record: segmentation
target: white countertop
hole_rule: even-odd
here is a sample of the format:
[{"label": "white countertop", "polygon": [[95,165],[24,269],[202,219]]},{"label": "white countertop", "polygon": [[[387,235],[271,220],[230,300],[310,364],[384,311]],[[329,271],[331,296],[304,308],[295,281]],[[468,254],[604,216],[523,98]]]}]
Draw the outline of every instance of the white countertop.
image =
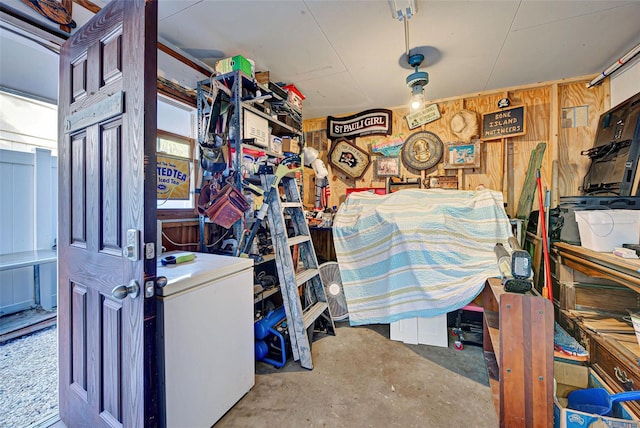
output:
[{"label": "white countertop", "polygon": [[186,253],[179,251],[166,252],[158,258],[157,277],[163,276],[167,278],[168,282],[166,286],[157,290],[157,295],[162,296],[168,296],[202,284],[216,280],[253,267],[254,263],[254,259],[203,253],[194,253],[196,258],[192,261],[176,264],[162,265],[161,260],[167,256],[175,256]]}]

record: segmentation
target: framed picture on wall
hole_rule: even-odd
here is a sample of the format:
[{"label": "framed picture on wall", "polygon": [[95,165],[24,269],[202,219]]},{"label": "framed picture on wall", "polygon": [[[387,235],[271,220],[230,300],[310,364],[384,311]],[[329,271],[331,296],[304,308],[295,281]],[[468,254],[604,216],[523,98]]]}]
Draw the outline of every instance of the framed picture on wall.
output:
[{"label": "framed picture on wall", "polygon": [[475,139],[468,143],[456,142],[449,142],[444,144],[445,148],[444,153],[444,168],[447,169],[472,168],[479,168],[481,155],[480,144],[480,140]]},{"label": "framed picture on wall", "polygon": [[343,138],[338,138],[333,144],[329,153],[328,161],[331,165],[345,174],[349,177],[355,179],[360,179],[365,173],[371,162],[370,155],[366,152],[358,147],[355,143]]},{"label": "framed picture on wall", "polygon": [[378,157],[375,162],[375,172],[378,177],[385,177],[400,176],[400,157]]}]

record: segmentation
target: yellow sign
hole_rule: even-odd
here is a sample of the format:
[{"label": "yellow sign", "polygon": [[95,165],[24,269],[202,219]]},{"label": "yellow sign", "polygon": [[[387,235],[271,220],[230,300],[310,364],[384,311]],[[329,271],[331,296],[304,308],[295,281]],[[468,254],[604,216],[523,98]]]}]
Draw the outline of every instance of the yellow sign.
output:
[{"label": "yellow sign", "polygon": [[161,155],[157,155],[157,199],[162,200],[188,200],[190,187],[190,164],[189,160]]}]

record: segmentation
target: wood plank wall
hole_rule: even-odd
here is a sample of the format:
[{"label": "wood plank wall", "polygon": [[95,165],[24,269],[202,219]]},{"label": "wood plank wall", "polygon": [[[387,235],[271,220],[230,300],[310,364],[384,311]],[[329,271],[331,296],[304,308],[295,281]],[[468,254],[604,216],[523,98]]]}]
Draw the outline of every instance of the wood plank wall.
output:
[{"label": "wood plank wall", "polygon": [[[328,169],[331,192],[329,206],[338,205],[344,201],[346,189],[352,187],[385,187],[385,179],[375,176],[373,165],[375,157],[369,150],[371,143],[400,138],[406,139],[415,132],[428,131],[437,134],[444,143],[458,140],[449,127],[450,119],[462,108],[477,112],[479,128],[481,132],[482,114],[498,110],[497,105],[498,100],[505,97],[510,98],[511,106],[526,105],[526,135],[510,138],[487,141],[481,144],[481,166],[476,169],[444,170],[442,162],[428,171],[416,171],[401,165],[401,175],[405,178],[422,178],[441,175],[457,175],[459,189],[474,189],[480,184],[503,193],[507,213],[513,217],[517,207],[531,152],[541,142],[546,142],[547,146],[541,169],[543,186],[552,192],[552,206],[557,205],[559,196],[575,196],[580,194],[579,187],[589,164],[588,157],[580,155],[580,151],[592,147],[600,114],[609,109],[609,79],[599,86],[587,89],[587,84],[594,76],[580,77],[479,93],[428,102],[438,104],[441,115],[440,120],[409,130],[404,116],[409,112],[407,107],[390,108],[393,112],[393,134],[389,136],[372,136],[355,139],[357,146],[368,151],[371,155],[372,162],[364,177],[357,181],[332,168],[327,159],[331,141],[326,138],[326,118],[305,120],[306,144],[318,148]],[[588,125],[574,128],[562,128],[562,108],[588,106]],[[305,168],[305,206],[314,206],[314,178],[311,168]]]}]

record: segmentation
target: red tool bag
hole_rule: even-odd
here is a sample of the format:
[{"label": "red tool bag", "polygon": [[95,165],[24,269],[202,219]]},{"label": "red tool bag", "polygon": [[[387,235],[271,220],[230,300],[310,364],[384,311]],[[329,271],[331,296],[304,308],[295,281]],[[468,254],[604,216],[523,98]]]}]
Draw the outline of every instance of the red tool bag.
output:
[{"label": "red tool bag", "polygon": [[203,187],[198,200],[198,209],[199,213],[205,215],[214,223],[228,229],[237,221],[241,219],[244,212],[248,210],[250,205],[243,193],[234,187],[231,183],[227,183],[222,189],[217,190],[217,183],[214,182]]}]

